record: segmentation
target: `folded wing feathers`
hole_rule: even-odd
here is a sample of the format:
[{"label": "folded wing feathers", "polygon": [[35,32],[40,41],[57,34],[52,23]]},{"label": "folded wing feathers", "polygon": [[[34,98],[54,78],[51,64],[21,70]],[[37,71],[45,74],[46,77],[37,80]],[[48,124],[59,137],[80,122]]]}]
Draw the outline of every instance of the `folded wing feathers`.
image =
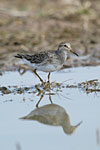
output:
[{"label": "folded wing feathers", "polygon": [[22,54],[18,54],[14,57],[18,58],[23,59],[23,58],[31,62],[32,63],[37,63],[37,64],[42,62],[46,59],[49,58],[48,54],[46,53],[38,53],[40,54],[29,55],[25,54],[27,55]]}]

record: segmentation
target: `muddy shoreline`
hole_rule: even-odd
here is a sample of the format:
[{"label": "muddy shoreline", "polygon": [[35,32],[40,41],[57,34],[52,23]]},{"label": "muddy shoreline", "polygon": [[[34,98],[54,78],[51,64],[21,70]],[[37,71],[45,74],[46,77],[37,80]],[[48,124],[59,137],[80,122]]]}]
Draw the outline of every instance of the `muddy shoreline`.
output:
[{"label": "muddy shoreline", "polygon": [[80,1],[76,0],[73,5],[73,0],[71,0],[69,4],[66,0],[61,2],[57,0],[53,1],[39,1],[41,0],[35,1],[13,1],[14,2],[6,1],[1,0],[0,3],[0,41],[0,70],[15,70],[21,67],[20,66],[16,67],[16,64],[21,64],[13,57],[18,53],[32,53],[32,54],[36,51],[40,51],[52,49],[56,49],[59,43],[63,41],[70,42],[74,50],[78,52],[80,56],[78,59],[73,57],[67,61],[64,67],[81,66],[95,66],[100,65],[100,8],[100,3],[98,0],[94,1],[84,1],[86,0]]}]

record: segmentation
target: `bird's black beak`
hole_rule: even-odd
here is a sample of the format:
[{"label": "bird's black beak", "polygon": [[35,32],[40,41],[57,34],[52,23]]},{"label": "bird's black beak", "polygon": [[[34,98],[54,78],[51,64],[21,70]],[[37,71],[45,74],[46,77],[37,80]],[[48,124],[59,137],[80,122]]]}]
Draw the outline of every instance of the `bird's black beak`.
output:
[{"label": "bird's black beak", "polygon": [[70,52],[76,55],[76,56],[80,56],[78,54],[71,49]]}]

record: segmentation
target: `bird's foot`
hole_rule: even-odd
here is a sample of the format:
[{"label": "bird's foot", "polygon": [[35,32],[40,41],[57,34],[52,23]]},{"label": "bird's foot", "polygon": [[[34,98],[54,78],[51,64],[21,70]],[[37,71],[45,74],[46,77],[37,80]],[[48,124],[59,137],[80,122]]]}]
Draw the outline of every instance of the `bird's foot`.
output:
[{"label": "bird's foot", "polygon": [[49,89],[51,89],[51,84],[49,80],[47,82]]},{"label": "bird's foot", "polygon": [[43,89],[48,90],[46,89],[51,89],[51,83],[49,82],[42,82]]}]

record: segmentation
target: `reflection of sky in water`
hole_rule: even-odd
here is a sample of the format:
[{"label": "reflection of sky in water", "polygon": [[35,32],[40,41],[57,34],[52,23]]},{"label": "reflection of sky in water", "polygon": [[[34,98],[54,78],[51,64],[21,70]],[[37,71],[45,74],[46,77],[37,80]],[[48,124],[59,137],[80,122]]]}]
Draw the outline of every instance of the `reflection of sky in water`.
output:
[{"label": "reflection of sky in water", "polygon": [[[10,95],[0,96],[0,138],[2,141],[0,144],[0,149],[6,150],[11,150],[15,149],[15,145],[19,142],[22,150],[33,149],[49,149],[47,150],[56,149],[64,149],[64,150],[68,149],[81,150],[88,149],[95,150],[100,149],[96,142],[96,129],[100,127],[100,121],[99,117],[100,111],[100,95],[98,92],[97,97],[94,93],[87,95],[78,89],[67,89],[65,88],[61,94],[71,99],[66,99],[60,95],[52,95],[52,99],[53,103],[57,104],[63,107],[69,115],[72,126],[76,124],[82,120],[84,122],[76,129],[75,133],[70,136],[66,135],[63,131],[61,127],[57,127],[49,126],[39,123],[36,121],[24,121],[17,119],[26,115],[32,111],[35,107],[35,106],[39,99],[39,97],[32,94]],[[52,73],[51,80],[55,80],[59,82],[69,79],[74,79],[69,81],[66,83],[72,84],[76,82],[80,82],[88,80],[95,79],[100,77],[100,67],[90,67],[88,68],[79,68],[69,69],[56,73]],[[12,73],[8,72],[10,73],[4,75],[0,77],[0,85],[19,85],[31,86],[37,83],[38,79],[32,74],[28,72],[22,76],[17,73]],[[42,106],[50,103],[50,102],[47,94],[42,100],[38,106]],[[44,76],[46,80],[46,74],[41,72],[39,73]],[[14,100],[11,102],[4,100]],[[27,99],[24,103],[23,98]]]}]

